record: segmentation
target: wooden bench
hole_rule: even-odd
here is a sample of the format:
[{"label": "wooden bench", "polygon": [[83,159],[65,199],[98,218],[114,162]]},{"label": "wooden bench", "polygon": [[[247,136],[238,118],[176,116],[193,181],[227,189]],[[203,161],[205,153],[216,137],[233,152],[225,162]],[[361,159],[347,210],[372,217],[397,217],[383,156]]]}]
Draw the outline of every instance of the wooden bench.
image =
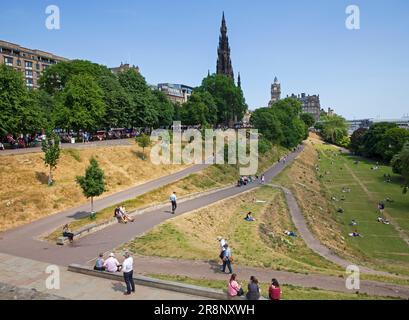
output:
[{"label": "wooden bench", "polygon": [[[79,237],[90,232],[90,230],[91,230],[97,226],[96,224],[92,224],[73,232],[74,236],[74,239]],[[69,238],[64,236],[60,236],[57,240],[57,245],[63,245],[69,242]]]}]

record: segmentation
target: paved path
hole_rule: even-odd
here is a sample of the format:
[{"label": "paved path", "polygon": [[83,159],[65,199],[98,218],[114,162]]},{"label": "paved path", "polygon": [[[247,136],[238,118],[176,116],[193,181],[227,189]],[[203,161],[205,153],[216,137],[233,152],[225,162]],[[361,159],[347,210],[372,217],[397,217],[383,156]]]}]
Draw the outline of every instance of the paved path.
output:
[{"label": "paved path", "polygon": [[[115,224],[97,232],[75,241],[73,245],[63,246],[57,246],[52,243],[38,240],[39,236],[46,232],[51,231],[77,215],[81,215],[87,206],[69,210],[60,214],[54,215],[4,233],[0,235],[0,252],[66,266],[72,263],[82,264],[94,258],[100,252],[106,252],[136,237],[141,235],[155,226],[175,216],[165,209],[157,208],[136,216],[135,222],[126,225],[120,224]],[[204,166],[193,166],[183,171],[113,195],[95,202],[95,206],[97,210],[148,191],[181,178],[187,174],[201,170]],[[241,187],[233,186],[183,202],[178,205],[177,215],[189,212],[253,189],[260,185],[256,183]],[[301,147],[298,151],[288,155],[286,163],[280,163],[267,170],[265,177],[267,182],[280,173],[302,150]]]},{"label": "paved path", "polygon": [[[73,144],[67,143],[62,143],[61,146],[62,149],[80,149],[96,147],[118,146],[121,145],[131,145],[132,139],[119,139],[115,140],[98,141],[86,143],[77,143]],[[21,154],[35,153],[42,152],[41,147],[31,147],[33,148],[10,149],[4,150],[0,150],[0,156],[16,155]]]},{"label": "paved path", "polygon": [[[178,259],[150,257],[138,257],[136,259],[136,270],[140,273],[147,275],[178,275],[196,279],[224,280],[228,281],[230,275],[224,274],[220,271],[220,265],[211,261],[190,261]],[[249,280],[252,275],[256,276],[260,282],[270,283],[271,279],[275,278],[279,279],[280,283],[306,287],[314,287],[326,290],[343,292],[348,293],[354,293],[359,290],[347,290],[345,279],[339,277],[311,274],[305,275],[305,274],[282,271],[270,270],[262,268],[243,266],[238,266],[233,264],[233,271],[239,275],[239,280],[245,283]],[[398,297],[409,299],[409,287],[383,283],[375,281],[361,280],[359,292],[371,295]]]},{"label": "paved path", "polygon": [[[122,294],[127,290],[124,282],[109,280],[80,274],[67,271],[66,267],[58,267],[60,278],[60,289],[47,289],[46,284],[46,279],[51,275],[46,270],[49,264],[28,259],[0,254],[0,299],[26,299],[35,300],[39,299],[54,300],[58,298],[81,300],[190,300],[202,300],[205,298],[170,291],[143,286],[136,286],[136,292],[128,297]],[[7,289],[11,288],[18,288],[12,292]],[[36,289],[35,293],[32,289]]]}]

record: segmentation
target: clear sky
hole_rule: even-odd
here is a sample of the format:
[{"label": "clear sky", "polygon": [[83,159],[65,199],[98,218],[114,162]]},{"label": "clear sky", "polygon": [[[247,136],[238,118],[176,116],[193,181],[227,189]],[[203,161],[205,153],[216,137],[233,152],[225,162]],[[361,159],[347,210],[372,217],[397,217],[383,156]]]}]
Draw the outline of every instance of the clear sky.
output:
[{"label": "clear sky", "polygon": [[[215,72],[219,31],[222,11],[225,11],[235,74],[241,71],[242,85],[250,109],[267,105],[270,98],[270,87],[275,75],[280,79],[284,96],[293,93],[320,94],[322,106],[335,108],[336,112],[350,119],[366,117],[399,118],[409,113],[409,1],[401,0],[183,0],[97,0],[80,1],[76,0],[21,0],[4,2],[1,6],[0,39],[51,52],[69,58],[86,59],[112,67],[124,62],[138,65],[149,83],[170,82],[197,86],[208,71]],[[45,26],[45,7],[51,4],[58,5],[61,11],[61,29],[50,31]],[[348,30],[345,26],[346,15],[345,10],[349,4],[359,5],[361,13],[361,30]]]}]

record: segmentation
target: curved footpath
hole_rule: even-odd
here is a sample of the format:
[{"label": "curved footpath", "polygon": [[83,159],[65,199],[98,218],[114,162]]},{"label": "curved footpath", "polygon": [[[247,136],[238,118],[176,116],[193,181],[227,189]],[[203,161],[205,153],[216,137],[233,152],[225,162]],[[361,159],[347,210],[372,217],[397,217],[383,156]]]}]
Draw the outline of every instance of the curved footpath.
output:
[{"label": "curved footpath", "polygon": [[[0,235],[0,252],[44,262],[67,266],[71,264],[86,264],[94,259],[98,252],[107,252],[136,237],[141,235],[157,225],[171,218],[212,204],[225,199],[259,187],[259,184],[254,183],[240,188],[233,186],[180,203],[176,215],[172,215],[164,208],[154,208],[136,216],[134,223],[113,225],[84,237],[70,245],[61,247],[48,242],[38,240],[39,236],[85,213],[86,205],[65,211],[4,233]],[[210,279],[225,279],[225,275],[217,273],[219,267],[208,263],[155,258],[137,257],[136,262],[136,270],[147,273],[175,274]],[[316,287],[327,290],[345,291],[345,280],[335,277],[320,275],[302,275],[295,273],[236,266],[241,275],[246,275],[253,271],[263,281],[275,274],[285,283],[303,286]],[[98,210],[133,197],[178,180],[192,173],[202,170],[206,165],[201,166],[194,166],[179,172],[118,193],[96,201],[95,205]],[[311,249],[334,263],[345,266],[351,263],[333,254],[317,240],[309,230],[295,199],[289,191],[279,186],[275,186],[284,190],[292,218],[300,234]],[[361,291],[370,294],[385,296],[396,296],[409,298],[409,287],[394,285],[373,281],[361,281]],[[288,155],[286,163],[279,163],[269,169],[265,174],[267,181],[272,179],[294,160],[303,149],[298,150]],[[372,269],[367,271],[373,273]]]}]

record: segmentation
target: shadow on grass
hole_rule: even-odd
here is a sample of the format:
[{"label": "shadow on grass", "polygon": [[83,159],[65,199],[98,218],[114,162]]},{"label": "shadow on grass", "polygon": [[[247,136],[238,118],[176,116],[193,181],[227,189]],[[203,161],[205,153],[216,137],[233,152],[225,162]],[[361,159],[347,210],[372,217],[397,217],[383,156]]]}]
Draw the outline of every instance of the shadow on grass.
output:
[{"label": "shadow on grass", "polygon": [[35,175],[36,173],[36,178],[41,184],[48,185],[48,175],[43,172],[36,172]]},{"label": "shadow on grass", "polygon": [[138,158],[142,160],[146,160],[147,157],[146,156],[143,152],[139,151],[132,150],[132,153]]},{"label": "shadow on grass", "polygon": [[81,220],[87,218],[91,217],[90,216],[90,212],[80,211],[79,211],[67,217],[72,218],[76,220]]}]

